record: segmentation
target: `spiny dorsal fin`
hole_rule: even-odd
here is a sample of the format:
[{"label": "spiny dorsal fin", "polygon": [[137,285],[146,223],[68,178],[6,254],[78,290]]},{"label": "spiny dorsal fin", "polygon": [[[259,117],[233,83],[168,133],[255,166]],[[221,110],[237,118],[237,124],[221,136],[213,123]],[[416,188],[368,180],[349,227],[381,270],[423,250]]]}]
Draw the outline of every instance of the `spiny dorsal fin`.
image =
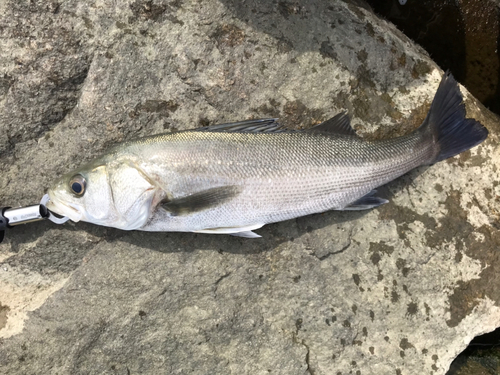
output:
[{"label": "spiny dorsal fin", "polygon": [[248,120],[239,122],[213,125],[196,129],[196,131],[209,132],[219,132],[242,133],[274,133],[293,132],[297,132],[285,128],[280,125],[277,118],[271,118],[267,119]]},{"label": "spiny dorsal fin", "polygon": [[162,204],[162,207],[174,216],[188,215],[192,213],[202,211],[221,204],[235,197],[240,192],[240,188],[236,186],[223,186],[205,190],[188,196],[171,200]]},{"label": "spiny dorsal fin", "polygon": [[356,132],[351,126],[349,117],[346,112],[342,112],[324,122],[308,130],[309,132],[330,133],[346,135],[353,136],[357,136]]}]

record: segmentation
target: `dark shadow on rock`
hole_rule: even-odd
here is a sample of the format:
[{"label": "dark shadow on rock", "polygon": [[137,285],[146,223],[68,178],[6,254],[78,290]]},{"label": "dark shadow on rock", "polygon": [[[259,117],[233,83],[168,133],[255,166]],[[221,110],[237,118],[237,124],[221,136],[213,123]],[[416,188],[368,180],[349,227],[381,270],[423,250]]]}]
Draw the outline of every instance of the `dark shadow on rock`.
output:
[{"label": "dark shadow on rock", "polygon": [[463,2],[423,0],[416,2],[408,2],[402,6],[398,0],[367,0],[376,13],[392,22],[409,37],[428,51],[436,63],[444,70],[451,70],[456,79],[461,83],[488,108],[496,113],[500,113],[500,52],[497,47],[500,42],[500,7],[493,1],[473,1]]},{"label": "dark shadow on rock", "polygon": [[417,2],[412,2],[402,5],[396,0],[367,0],[377,14],[388,19],[409,37],[427,50],[435,61],[445,70],[450,69],[458,81],[464,82],[466,73],[465,60],[466,56],[465,37],[465,25],[459,6],[453,2],[438,2],[430,0],[425,0]]},{"label": "dark shadow on rock", "polygon": [[500,329],[497,329],[491,332],[474,338],[466,349],[455,358],[450,367],[446,375],[462,375],[475,373],[480,374],[497,374],[500,367]]}]

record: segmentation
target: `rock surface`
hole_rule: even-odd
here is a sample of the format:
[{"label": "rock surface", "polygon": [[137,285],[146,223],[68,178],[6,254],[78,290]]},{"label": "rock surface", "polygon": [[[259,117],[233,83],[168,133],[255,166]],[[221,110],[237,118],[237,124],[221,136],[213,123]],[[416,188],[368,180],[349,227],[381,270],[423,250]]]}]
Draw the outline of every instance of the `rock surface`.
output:
[{"label": "rock surface", "polygon": [[[499,120],[464,91],[469,115],[481,121],[490,131],[490,138],[480,146],[435,166],[419,168],[379,190],[391,203],[368,212],[330,212],[263,227],[260,240],[194,234],[125,232],[82,223],[57,226],[48,221],[14,229],[0,247],[0,373],[103,374],[391,374],[444,374],[452,361],[474,336],[500,327],[500,233],[500,173]],[[275,116],[291,128],[309,127],[347,108],[355,128],[365,137],[382,138],[404,134],[417,126],[425,116],[442,74],[428,56],[389,23],[376,18],[361,1],[331,2],[317,0],[308,2],[171,1],[19,2],[0,2],[0,203],[13,206],[37,203],[53,178],[95,156],[114,143],[139,136],[249,118]]]}]

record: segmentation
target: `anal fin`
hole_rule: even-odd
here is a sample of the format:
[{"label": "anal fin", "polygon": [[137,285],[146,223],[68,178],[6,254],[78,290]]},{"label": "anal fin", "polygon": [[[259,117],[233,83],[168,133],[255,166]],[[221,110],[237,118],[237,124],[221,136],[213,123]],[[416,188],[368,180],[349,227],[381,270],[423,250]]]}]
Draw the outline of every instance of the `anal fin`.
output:
[{"label": "anal fin", "polygon": [[388,203],[388,200],[375,196],[378,190],[373,190],[369,192],[369,193],[355,201],[350,204],[341,210],[365,210],[377,207],[383,204]]}]

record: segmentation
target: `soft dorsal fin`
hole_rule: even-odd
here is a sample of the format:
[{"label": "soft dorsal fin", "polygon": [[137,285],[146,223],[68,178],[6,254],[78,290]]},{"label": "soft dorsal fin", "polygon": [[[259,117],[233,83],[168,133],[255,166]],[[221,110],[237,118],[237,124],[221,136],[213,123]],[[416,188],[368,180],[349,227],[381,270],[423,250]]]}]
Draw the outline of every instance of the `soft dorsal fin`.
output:
[{"label": "soft dorsal fin", "polygon": [[201,191],[188,196],[175,199],[166,202],[162,204],[163,208],[174,216],[188,215],[192,213],[202,211],[218,205],[231,199],[240,193],[240,188],[236,186],[222,186]]},{"label": "soft dorsal fin", "polygon": [[241,133],[274,133],[293,132],[297,131],[287,129],[280,125],[277,118],[270,118],[268,119],[263,119],[249,120],[231,123],[212,125],[196,129],[196,131],[207,132],[218,132]]},{"label": "soft dorsal fin", "polygon": [[[260,119],[213,125],[196,129],[196,131],[203,132],[218,132],[241,133],[295,133],[303,131],[299,130],[288,129],[279,124],[277,118],[269,118],[267,119]],[[355,130],[351,127],[349,118],[346,112],[342,112],[328,120],[307,130],[307,132],[330,133],[353,136],[357,136]]]},{"label": "soft dorsal fin", "polygon": [[351,126],[349,117],[346,112],[340,112],[340,113],[326,121],[308,130],[309,132],[332,133],[353,136],[357,136],[356,132]]}]

